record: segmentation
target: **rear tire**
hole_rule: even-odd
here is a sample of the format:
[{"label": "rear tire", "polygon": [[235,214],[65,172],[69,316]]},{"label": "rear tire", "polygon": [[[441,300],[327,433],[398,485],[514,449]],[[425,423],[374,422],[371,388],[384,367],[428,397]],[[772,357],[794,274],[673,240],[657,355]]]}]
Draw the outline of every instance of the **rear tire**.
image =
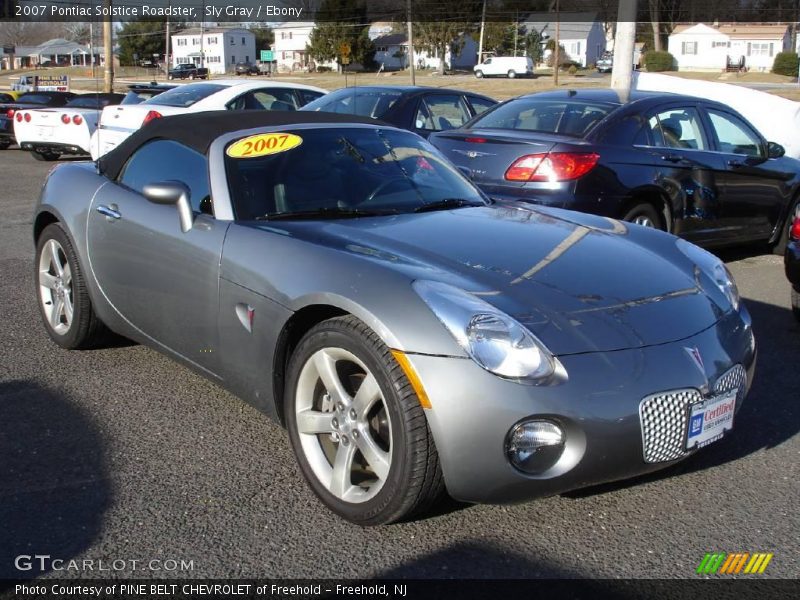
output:
[{"label": "rear tire", "polygon": [[476,78],[483,78],[484,76],[483,72],[480,70],[476,70],[475,73]]},{"label": "rear tire", "polygon": [[509,70],[507,76],[508,74],[508,78],[512,79],[516,77],[516,72],[513,70]]},{"label": "rear tire", "polygon": [[387,524],[426,510],[443,494],[444,484],[434,441],[418,398],[401,367],[381,339],[359,319],[349,315],[326,320],[313,328],[302,338],[288,364],[285,403],[286,422],[291,443],[303,475],[314,492],[328,508],[349,521],[363,526]]},{"label": "rear tire", "polygon": [[11,142],[9,141],[2,141],[4,142],[0,142],[0,150],[6,150],[11,146]]},{"label": "rear tire", "polygon": [[189,80],[194,80],[195,77],[194,74],[189,74],[188,77]]},{"label": "rear tire", "polygon": [[52,152],[42,152],[33,150],[35,151],[30,151],[33,158],[39,161],[44,161],[49,162],[57,160],[60,156],[60,154]]},{"label": "rear tire", "polygon": [[110,333],[94,312],[82,271],[71,241],[59,223],[53,223],[43,230],[37,242],[34,269],[37,303],[48,335],[59,346],[66,349],[85,349],[101,346],[108,340]]},{"label": "rear tire", "polygon": [[662,218],[658,213],[653,205],[648,203],[639,203],[630,208],[622,218],[622,220],[644,226],[662,230],[666,230]]},{"label": "rear tire", "polygon": [[800,292],[797,288],[792,288],[791,295],[792,310],[795,317],[798,322],[800,322]]}]

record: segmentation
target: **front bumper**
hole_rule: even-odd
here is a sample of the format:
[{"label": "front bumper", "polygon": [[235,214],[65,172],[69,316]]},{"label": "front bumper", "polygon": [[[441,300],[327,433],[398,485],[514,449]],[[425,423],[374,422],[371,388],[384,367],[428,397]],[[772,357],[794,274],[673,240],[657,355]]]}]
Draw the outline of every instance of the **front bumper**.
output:
[{"label": "front bumper", "polygon": [[[638,349],[558,357],[569,375],[565,383],[549,386],[527,386],[500,379],[468,359],[408,354],[433,405],[426,413],[436,444],[449,494],[460,501],[487,503],[518,502],[659,470],[691,454],[660,462],[645,462],[641,410],[642,400],[657,393],[675,390],[714,390],[720,378],[738,364],[743,367],[748,378],[736,406],[737,412],[752,381],[756,351],[749,314],[743,307],[740,313],[729,313],[716,325],[696,335],[677,342]],[[520,420],[533,417],[556,421],[566,433],[566,449],[556,465],[541,475],[527,475],[515,469],[506,459],[504,443],[509,430]],[[701,372],[688,350],[698,348],[706,373]],[[737,428],[747,426],[734,420],[733,436]],[[689,424],[682,422],[682,435]]]}]

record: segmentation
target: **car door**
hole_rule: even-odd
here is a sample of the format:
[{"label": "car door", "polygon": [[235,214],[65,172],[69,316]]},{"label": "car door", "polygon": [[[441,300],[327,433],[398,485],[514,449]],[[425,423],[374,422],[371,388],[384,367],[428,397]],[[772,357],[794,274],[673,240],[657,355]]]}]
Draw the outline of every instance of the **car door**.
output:
[{"label": "car door", "polygon": [[[206,157],[171,140],[155,140],[144,145],[131,156],[117,180],[104,184],[93,199],[88,218],[87,244],[92,273],[102,293],[124,319],[146,336],[211,373],[216,371],[216,360],[219,264],[228,221],[216,221],[213,215]],[[194,217],[192,229],[182,233],[176,206],[153,204],[142,195],[144,185],[167,180],[181,181],[189,187]]]},{"label": "car door", "polygon": [[735,114],[719,107],[703,106],[710,137],[715,148],[722,156],[724,169],[722,177],[724,192],[721,210],[722,219],[738,239],[765,239],[769,237],[782,212],[787,192],[786,183],[793,175],[779,169],[776,161],[768,159],[766,141],[745,121]]},{"label": "car door", "polygon": [[674,222],[674,233],[698,243],[703,242],[714,235],[719,226],[721,185],[718,179],[723,170],[723,163],[719,154],[712,151],[698,107],[691,104],[669,104],[659,106],[645,115],[645,124],[634,144],[651,154],[650,160],[654,167],[654,181],[667,195]]},{"label": "car door", "polygon": [[457,93],[448,93],[436,94],[423,94],[419,99],[414,116],[411,130],[426,138],[433,132],[458,128],[471,118],[470,112],[466,102],[462,95]]}]

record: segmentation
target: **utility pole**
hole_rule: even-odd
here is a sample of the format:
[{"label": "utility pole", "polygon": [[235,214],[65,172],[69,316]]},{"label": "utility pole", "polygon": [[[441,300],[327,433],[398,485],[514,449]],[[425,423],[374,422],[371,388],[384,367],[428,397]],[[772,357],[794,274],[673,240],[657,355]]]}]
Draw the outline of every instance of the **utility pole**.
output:
[{"label": "utility pole", "polygon": [[[165,78],[168,78],[169,74],[170,66],[170,18],[171,17],[167,16],[166,23],[165,46]],[[168,15],[171,10],[171,1],[168,5]]]},{"label": "utility pole", "polygon": [[486,0],[483,0],[482,9],[482,13],[480,31],[479,42],[478,59],[478,63],[482,62],[483,49],[484,39],[485,26],[486,12]]},{"label": "utility pole", "polygon": [[103,24],[104,51],[105,55],[104,68],[104,91],[107,93],[113,93],[113,80],[114,76],[113,61],[113,42],[112,37],[113,33],[111,12],[112,4],[111,0],[104,0],[105,14]]},{"label": "utility pole", "polygon": [[93,80],[95,77],[95,65],[94,44],[93,23],[91,20],[89,23],[90,34],[89,37],[89,50],[90,56],[91,74]]},{"label": "utility pole", "polygon": [[411,17],[411,0],[407,0],[407,19],[408,55],[411,78],[411,85],[415,85],[415,70],[414,55],[413,32]]},{"label": "utility pole", "polygon": [[616,32],[614,46],[614,57],[611,82],[611,88],[620,92],[624,100],[628,98],[632,84],[633,58],[636,30],[637,0],[619,0]]},{"label": "utility pole", "polygon": [[554,86],[558,87],[559,83],[560,48],[560,1],[556,0],[555,5],[556,20],[555,27],[555,34],[553,55],[554,61],[553,60],[554,78]]}]

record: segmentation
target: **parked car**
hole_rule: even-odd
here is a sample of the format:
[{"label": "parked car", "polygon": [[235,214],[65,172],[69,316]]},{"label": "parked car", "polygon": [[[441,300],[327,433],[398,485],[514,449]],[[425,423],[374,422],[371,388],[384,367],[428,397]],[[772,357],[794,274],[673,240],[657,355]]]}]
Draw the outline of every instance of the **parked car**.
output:
[{"label": "parked car", "polygon": [[63,106],[77,95],[69,92],[28,92],[20,95],[16,100],[0,104],[0,150],[5,150],[16,141],[14,135],[14,118],[18,110]]},{"label": "parked car", "polygon": [[128,91],[120,104],[125,105],[139,104],[144,101],[176,87],[176,85],[164,84],[160,84],[156,82],[152,82],[148,84],[141,84],[137,83],[128,85]]},{"label": "parked car", "polygon": [[613,69],[613,52],[604,52],[601,57],[597,60],[596,64],[596,68],[599,73],[610,73]]},{"label": "parked car", "polygon": [[235,75],[259,75],[260,73],[258,66],[248,62],[240,62],[235,65]]},{"label": "parked car", "polygon": [[741,115],[722,104],[688,96],[634,92],[626,102],[610,89],[546,92],[516,98],[490,109],[460,129],[434,134],[429,139],[492,197],[519,200],[589,212],[666,230],[705,246],[767,241],[783,250],[788,229],[787,217],[797,202],[800,186],[800,161],[783,156],[783,147],[766,141]]},{"label": "parked car", "polygon": [[533,76],[534,72],[533,60],[529,57],[514,57],[492,56],[484,59],[484,61],[474,66],[473,69],[475,76],[479,78],[493,76],[504,76],[510,78],[529,76]]},{"label": "parked car", "polygon": [[36,301],[49,338],[65,349],[100,345],[108,329],[167,354],[248,401],[285,425],[303,475],[324,504],[346,519],[366,526],[391,522],[426,510],[443,491],[468,502],[513,502],[645,473],[672,465],[749,422],[733,420],[752,381],[756,351],[751,319],[724,264],[709,252],[662,232],[580,213],[530,205],[493,203],[420,136],[361,117],[324,112],[254,112],[188,114],[154,120],[97,163],[63,163],[49,173],[34,215]]},{"label": "parked car", "polygon": [[207,68],[201,68],[191,63],[177,64],[176,66],[168,71],[168,80],[181,79],[188,79],[192,80],[197,79],[208,79],[209,72]]},{"label": "parked car", "polygon": [[792,287],[791,292],[791,301],[793,313],[797,320],[800,321],[800,213],[796,212],[793,217],[792,225],[790,229],[789,238],[784,257],[785,269],[786,275]]},{"label": "parked car", "polygon": [[371,117],[404,129],[412,131],[426,137],[435,131],[457,128],[498,102],[483,95],[450,89],[415,86],[362,86],[342,88],[334,91],[304,106],[301,110],[312,111],[322,111]]},{"label": "parked car", "polygon": [[121,105],[104,109],[97,129],[90,144],[91,156],[95,160],[118,145],[132,133],[153,120],[165,116],[189,112],[202,112],[214,110],[258,110],[291,111],[297,110],[305,104],[326,94],[326,90],[302,84],[266,81],[245,81],[232,79],[181,85],[135,105]]},{"label": "parked car", "polygon": [[63,155],[90,155],[90,138],[95,129],[101,110],[106,106],[118,105],[126,97],[121,94],[111,93],[95,93],[78,95],[61,108],[52,108],[28,110],[17,110],[15,116],[14,134],[20,148],[31,152],[32,156],[38,160],[49,161],[57,160]]}]

